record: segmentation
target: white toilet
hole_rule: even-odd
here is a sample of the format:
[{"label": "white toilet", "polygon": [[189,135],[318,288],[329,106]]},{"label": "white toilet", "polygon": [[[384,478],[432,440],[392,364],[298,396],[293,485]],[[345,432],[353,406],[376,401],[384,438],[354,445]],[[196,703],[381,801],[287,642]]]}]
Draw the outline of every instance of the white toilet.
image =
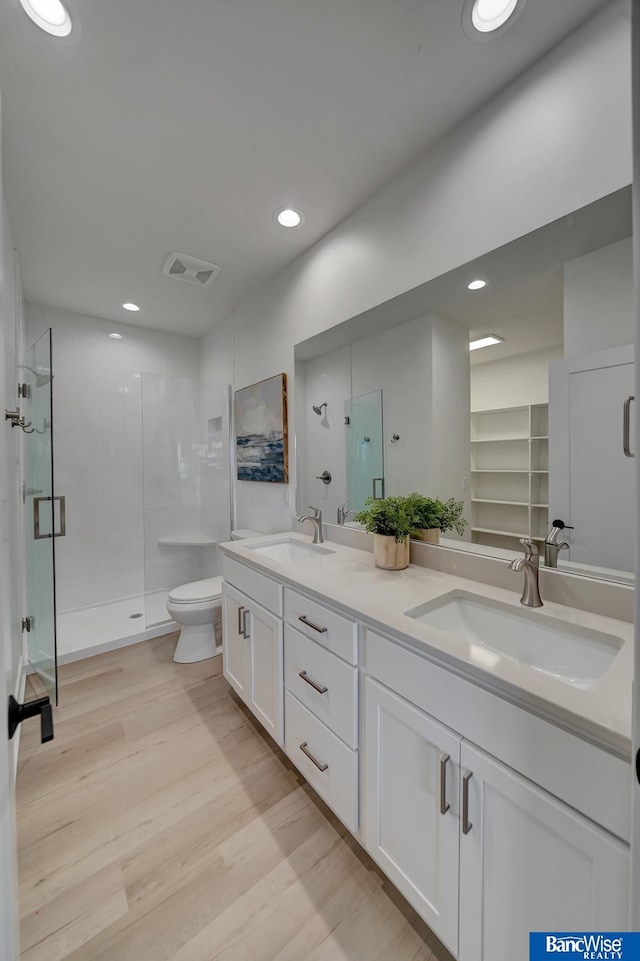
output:
[{"label": "white toilet", "polygon": [[[176,622],[182,626],[174,655],[174,661],[178,663],[192,663],[213,657],[222,652],[222,627],[221,623],[222,585],[222,577],[218,576],[188,583],[174,589],[170,592],[166,607],[167,611]],[[236,540],[259,537],[259,532],[246,529],[231,531],[231,539]]]}]

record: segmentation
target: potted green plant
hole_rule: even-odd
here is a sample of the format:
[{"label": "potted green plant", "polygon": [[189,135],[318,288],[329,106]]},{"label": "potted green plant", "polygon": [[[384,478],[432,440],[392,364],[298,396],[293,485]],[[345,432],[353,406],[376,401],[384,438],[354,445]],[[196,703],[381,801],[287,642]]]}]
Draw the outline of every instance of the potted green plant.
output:
[{"label": "potted green plant", "polygon": [[402,570],[408,566],[410,553],[409,538],[417,531],[414,520],[414,512],[410,499],[406,497],[390,496],[381,499],[367,498],[364,509],[356,515],[355,520],[364,525],[367,531],[374,535],[374,561],[377,567],[387,570]]},{"label": "potted green plant", "polygon": [[415,492],[408,497],[414,517],[414,522],[417,532],[414,536],[431,543],[439,543],[439,533],[454,530],[461,536],[464,532],[467,522],[462,516],[464,502],[451,498],[444,502],[438,499],[425,496]]}]

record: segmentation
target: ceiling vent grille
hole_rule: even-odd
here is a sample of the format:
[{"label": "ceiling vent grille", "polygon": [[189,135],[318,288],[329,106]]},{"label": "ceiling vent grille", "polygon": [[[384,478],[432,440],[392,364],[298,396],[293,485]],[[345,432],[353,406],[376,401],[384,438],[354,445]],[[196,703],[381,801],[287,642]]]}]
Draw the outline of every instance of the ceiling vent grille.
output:
[{"label": "ceiling vent grille", "polygon": [[177,252],[171,252],[167,258],[162,269],[164,275],[181,281],[201,286],[209,285],[220,271],[220,267],[196,258]]}]

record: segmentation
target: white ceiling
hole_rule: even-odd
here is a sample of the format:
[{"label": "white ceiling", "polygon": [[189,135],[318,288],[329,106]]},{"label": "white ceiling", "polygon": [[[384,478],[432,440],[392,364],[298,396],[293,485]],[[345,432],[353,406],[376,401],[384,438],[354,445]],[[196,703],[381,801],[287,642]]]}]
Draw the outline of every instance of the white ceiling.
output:
[{"label": "white ceiling", "polygon": [[[85,0],[66,3],[79,27],[66,42],[47,37],[17,8],[17,0],[0,0],[0,88],[2,92],[4,184],[27,300],[87,314],[195,336],[206,332],[249,292],[303,252],[416,157],[606,3],[602,0],[530,0],[510,31],[489,42],[471,42],[460,29],[463,0]],[[216,263],[222,270],[210,287],[200,289],[163,277],[160,268],[172,249]],[[272,212],[287,203],[300,207],[307,217],[303,227],[287,231],[273,223]],[[118,305],[128,299],[143,306],[139,315],[127,314]]]}]

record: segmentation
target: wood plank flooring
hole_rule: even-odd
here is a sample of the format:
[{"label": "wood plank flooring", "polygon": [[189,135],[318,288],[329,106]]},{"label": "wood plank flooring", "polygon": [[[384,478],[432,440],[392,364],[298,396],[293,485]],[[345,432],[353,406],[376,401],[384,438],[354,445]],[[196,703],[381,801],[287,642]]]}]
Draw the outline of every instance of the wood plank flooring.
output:
[{"label": "wood plank flooring", "polygon": [[[193,665],[173,664],[176,634],[61,667],[61,706],[55,712],[55,741],[40,746],[38,720],[23,724],[17,792],[22,961],[289,961],[452,961],[449,954],[300,776],[231,691],[221,674],[221,657]],[[31,679],[29,695],[40,693]]]}]

